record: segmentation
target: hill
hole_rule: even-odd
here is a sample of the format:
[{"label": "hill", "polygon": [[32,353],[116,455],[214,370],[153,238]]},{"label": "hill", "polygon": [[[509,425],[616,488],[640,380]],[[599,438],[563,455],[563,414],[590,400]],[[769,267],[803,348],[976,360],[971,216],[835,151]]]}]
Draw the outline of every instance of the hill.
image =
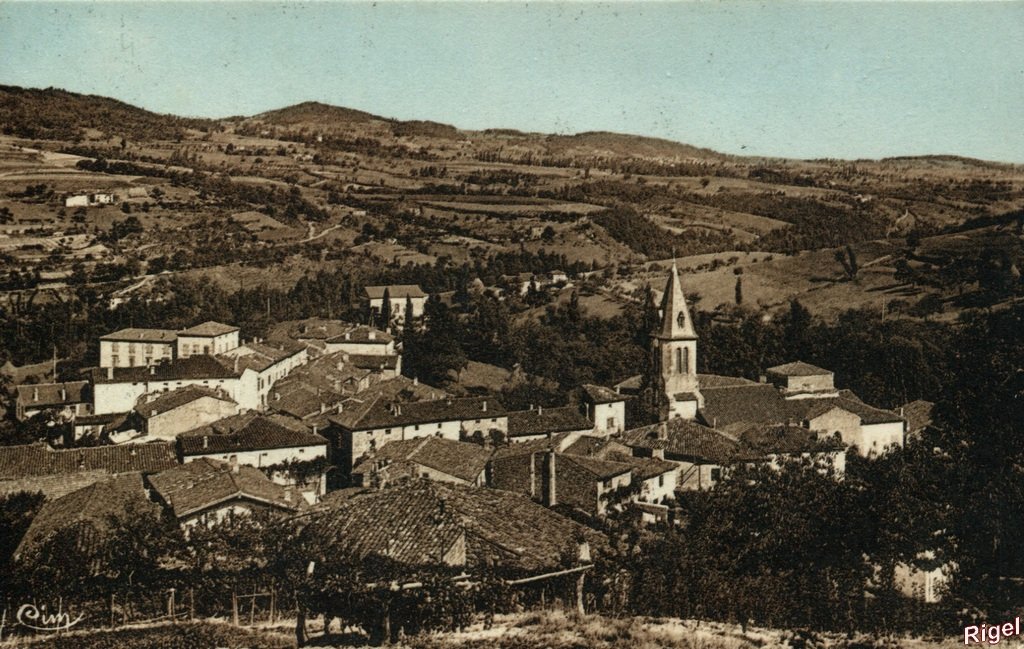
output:
[{"label": "hill", "polygon": [[157,114],[111,98],[74,93],[54,88],[34,89],[0,85],[0,129],[4,134],[28,138],[57,139],[73,139],[83,137],[85,129],[94,129],[108,136],[116,135],[136,139],[171,139],[183,136],[186,129],[205,130],[212,125],[213,121]]}]

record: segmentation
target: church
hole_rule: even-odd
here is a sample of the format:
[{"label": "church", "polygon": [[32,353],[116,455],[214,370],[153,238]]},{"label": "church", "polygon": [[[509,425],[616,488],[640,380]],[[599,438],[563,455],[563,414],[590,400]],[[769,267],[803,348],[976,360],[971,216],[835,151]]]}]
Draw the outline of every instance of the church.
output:
[{"label": "church", "polygon": [[638,375],[615,386],[625,392],[638,392],[645,383],[654,390],[661,422],[670,424],[678,420],[695,423],[741,445],[759,446],[762,452],[771,454],[773,443],[780,453],[797,448],[796,440],[840,443],[851,451],[867,457],[879,455],[889,448],[903,446],[907,424],[903,414],[867,405],[853,391],[836,388],[832,371],[799,361],[769,368],[760,381],[709,374],[699,374],[697,370],[698,338],[680,282],[678,267],[674,260],[661,301],[660,325],[652,338],[652,375],[645,381]]}]

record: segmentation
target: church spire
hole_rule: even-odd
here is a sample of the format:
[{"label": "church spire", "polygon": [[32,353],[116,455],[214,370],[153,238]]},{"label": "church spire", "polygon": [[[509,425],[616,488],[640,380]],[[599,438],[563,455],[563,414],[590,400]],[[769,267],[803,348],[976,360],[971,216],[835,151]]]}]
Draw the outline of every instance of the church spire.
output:
[{"label": "church spire", "polygon": [[675,260],[673,260],[671,271],[663,294],[661,307],[662,315],[662,322],[656,337],[670,340],[697,339],[696,334],[680,282],[678,268]]}]

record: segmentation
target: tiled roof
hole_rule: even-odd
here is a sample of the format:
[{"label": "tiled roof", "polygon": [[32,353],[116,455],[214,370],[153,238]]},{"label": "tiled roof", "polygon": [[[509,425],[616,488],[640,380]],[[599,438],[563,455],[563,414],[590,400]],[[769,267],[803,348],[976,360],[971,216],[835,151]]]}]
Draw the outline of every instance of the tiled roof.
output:
[{"label": "tiled roof", "polygon": [[396,354],[387,355],[367,354],[349,354],[349,360],[355,367],[366,370],[393,370],[397,369],[400,356]]},{"label": "tiled roof", "polygon": [[654,449],[662,449],[668,458],[706,463],[725,464],[731,461],[740,450],[741,446],[738,440],[721,432],[699,424],[679,418],[675,418],[665,423],[664,439],[659,436],[660,424],[656,424],[633,429],[623,433],[622,440],[624,444],[633,448]]},{"label": "tiled roof", "polygon": [[177,334],[174,330],[138,328],[126,328],[100,336],[100,340],[122,342],[172,343],[176,341]]},{"label": "tiled roof", "polygon": [[278,342],[273,344],[250,342],[223,353],[217,356],[224,365],[239,373],[248,368],[257,372],[261,372],[278,363],[305,350],[305,346],[291,342]]},{"label": "tiled roof", "polygon": [[296,511],[304,506],[304,501],[300,495],[294,494],[287,487],[274,483],[259,469],[245,465],[234,467],[227,463],[205,457],[148,477],[153,488],[172,509],[176,517],[180,518],[203,511],[219,504],[241,499],[250,500],[286,510]]},{"label": "tiled roof", "polygon": [[389,285],[385,286],[365,286],[365,292],[370,299],[379,299],[383,297],[386,288],[389,294],[389,299],[404,298],[409,297],[414,298],[427,297],[427,294],[417,285]]},{"label": "tiled roof", "polygon": [[581,455],[590,456],[595,455],[608,445],[609,441],[607,438],[590,435],[582,435],[564,449],[563,452],[576,455]]},{"label": "tiled roof", "polygon": [[184,358],[179,358],[147,367],[134,367],[112,368],[112,379],[107,378],[108,368],[92,368],[93,383],[123,383],[128,382],[137,383],[193,379],[222,379],[237,378],[237,374],[213,357],[206,355],[197,355]]},{"label": "tiled roof", "polygon": [[680,466],[674,462],[652,458],[628,456],[617,453],[609,454],[607,459],[618,462],[621,462],[630,465],[633,478],[642,481],[657,477],[664,474],[677,469]]},{"label": "tiled roof", "polygon": [[136,516],[143,512],[158,513],[160,508],[149,500],[140,473],[129,473],[97,482],[45,503],[33,520],[25,534],[17,551],[21,555],[37,547],[56,531],[87,522],[91,529],[83,530],[84,537],[79,541],[93,547],[109,531],[113,517]]},{"label": "tiled roof", "polygon": [[698,374],[698,382],[701,389],[708,389],[722,387],[750,385],[754,385],[757,383],[746,378],[709,374]]},{"label": "tiled roof", "polygon": [[284,426],[265,417],[249,413],[225,419],[178,436],[178,443],[183,455],[188,456],[300,447],[326,445],[328,441],[319,435],[304,432]]},{"label": "tiled roof", "polygon": [[815,376],[833,374],[830,370],[825,369],[800,361],[795,361],[766,369],[766,374],[773,374],[783,376]]},{"label": "tiled roof", "polygon": [[581,386],[582,391],[591,402],[596,404],[609,403],[624,401],[626,397],[617,392],[613,389],[602,386],[591,384],[585,384]]},{"label": "tiled roof", "polygon": [[434,563],[462,537],[466,540],[467,567],[479,567],[493,557],[499,564],[529,570],[559,567],[563,552],[580,538],[586,539],[594,552],[602,552],[608,543],[603,535],[535,503],[527,496],[499,490],[424,481],[413,482],[382,490],[357,493],[345,499],[329,499],[302,534],[308,538],[329,539],[335,544],[334,551],[365,557],[371,554],[387,556],[406,563]]},{"label": "tiled roof", "polygon": [[238,327],[213,321],[207,321],[205,322],[180,331],[178,335],[202,337],[214,337],[240,330]]},{"label": "tiled roof", "polygon": [[935,403],[923,400],[917,400],[906,404],[902,408],[903,415],[907,421],[907,430],[910,432],[917,432],[924,429],[932,423],[932,413]]},{"label": "tiled roof", "polygon": [[427,467],[471,483],[475,481],[484,470],[492,453],[479,445],[434,437],[390,442],[386,444],[374,455],[353,469],[353,473],[368,473],[374,462],[385,459],[392,462],[408,462]]},{"label": "tiled roof", "polygon": [[508,434],[510,438],[568,431],[588,430],[593,428],[593,423],[582,414],[576,407],[569,406],[550,408],[541,408],[530,410],[508,412]]},{"label": "tiled roof", "polygon": [[89,400],[88,393],[89,382],[85,381],[76,381],[74,382],[38,384],[17,386],[17,405],[29,408],[43,408],[85,402]]},{"label": "tiled roof", "polygon": [[327,550],[334,556],[348,556],[363,559],[373,554],[409,564],[438,564],[457,542],[464,537],[465,532],[435,490],[417,482],[379,491],[364,492],[346,499],[331,498],[324,502],[301,534],[308,540],[329,544]]},{"label": "tiled roof", "polygon": [[495,459],[525,455],[529,455],[534,453],[552,451],[552,450],[561,452],[566,445],[570,444],[573,440],[569,432],[554,433],[547,437],[521,442],[515,442],[497,449],[494,455]]},{"label": "tiled roof", "polygon": [[276,385],[272,397],[268,402],[268,406],[276,412],[284,413],[299,419],[303,419],[330,412],[335,412],[336,405],[345,399],[344,395],[325,390],[318,390],[300,384],[281,389]]},{"label": "tiled roof", "polygon": [[597,479],[605,479],[620,475],[630,472],[632,468],[628,463],[603,460],[591,457],[568,454],[564,453],[558,455],[557,462],[569,462],[586,471],[592,475]]},{"label": "tiled roof", "polygon": [[146,473],[167,469],[178,463],[172,445],[162,442],[118,446],[102,446],[55,450],[44,444],[37,444],[0,447],[0,478],[14,479],[23,477],[62,474],[99,470],[115,474],[140,471]]},{"label": "tiled roof", "polygon": [[494,397],[467,397],[463,398],[450,398],[402,403],[391,402],[379,397],[367,408],[354,411],[344,408],[342,413],[331,417],[332,421],[350,430],[361,430],[395,426],[402,426],[435,422],[481,420],[507,416],[504,408]]},{"label": "tiled roof", "polygon": [[328,338],[326,342],[334,344],[349,343],[372,344],[386,344],[394,341],[394,338],[387,332],[365,325],[351,326],[344,331]]},{"label": "tiled roof", "polygon": [[[838,407],[858,415],[861,419],[861,423],[868,425],[899,422],[905,420],[899,414],[891,411],[874,407],[864,403],[850,390],[840,390],[837,397],[833,397],[818,399],[797,399],[789,400],[791,415],[794,419],[803,420],[815,417],[833,407]],[[815,401],[821,402],[815,405]]]},{"label": "tiled roof", "polygon": [[704,420],[714,428],[724,428],[738,422],[751,423],[773,423],[786,422],[791,415],[791,410],[782,394],[772,384],[750,383],[711,389],[702,387],[704,403],[701,413]]},{"label": "tiled roof", "polygon": [[141,397],[134,409],[144,418],[156,416],[186,405],[203,398],[212,398],[234,404],[234,400],[221,391],[201,386],[190,385],[165,393],[155,393],[157,397],[146,402],[146,396]]}]

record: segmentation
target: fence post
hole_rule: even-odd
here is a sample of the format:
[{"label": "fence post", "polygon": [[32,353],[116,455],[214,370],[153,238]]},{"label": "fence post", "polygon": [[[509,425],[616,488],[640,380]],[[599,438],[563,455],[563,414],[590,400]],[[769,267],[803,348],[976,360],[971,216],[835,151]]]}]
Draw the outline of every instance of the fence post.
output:
[{"label": "fence post", "polygon": [[234,626],[239,626],[238,602],[237,595],[233,590],[232,595],[232,622]]},{"label": "fence post", "polygon": [[577,611],[581,616],[585,614],[584,603],[584,584],[586,572],[581,572],[576,581],[576,607]]}]

